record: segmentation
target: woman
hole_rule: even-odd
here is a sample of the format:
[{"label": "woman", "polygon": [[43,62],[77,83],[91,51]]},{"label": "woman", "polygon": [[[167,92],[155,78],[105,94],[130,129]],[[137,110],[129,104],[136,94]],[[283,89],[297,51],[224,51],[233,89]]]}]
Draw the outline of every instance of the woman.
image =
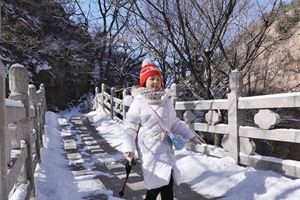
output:
[{"label": "woman", "polygon": [[145,59],[142,64],[142,68],[140,72],[140,85],[132,89],[133,102],[131,104],[124,121],[124,130],[123,151],[126,158],[131,162],[135,155],[136,150],[141,163],[145,186],[147,191],[145,200],[155,200],[160,192],[162,200],[173,200],[173,182],[177,185],[179,185],[181,181],[181,175],[179,170],[176,165],[176,161],[172,145],[169,138],[163,140],[162,136],[164,132],[160,125],[152,114],[145,106],[146,106],[141,100],[142,97],[160,117],[168,128],[173,132],[175,132],[183,136],[191,142],[198,145],[200,143],[192,132],[176,117],[176,113],[174,108],[166,93],[162,80],[162,76],[160,72],[157,68],[149,59]]}]

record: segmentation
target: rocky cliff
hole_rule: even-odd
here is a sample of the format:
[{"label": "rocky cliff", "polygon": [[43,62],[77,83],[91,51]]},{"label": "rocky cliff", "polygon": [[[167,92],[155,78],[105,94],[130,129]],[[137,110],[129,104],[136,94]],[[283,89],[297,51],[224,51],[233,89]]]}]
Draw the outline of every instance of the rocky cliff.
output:
[{"label": "rocky cliff", "polygon": [[93,59],[94,55],[89,36],[80,29],[74,26],[64,11],[61,5],[51,0],[44,1],[38,0],[3,0],[1,9],[2,19],[2,33],[0,43],[1,51],[0,53],[2,61],[5,66],[7,71],[13,63],[19,63],[26,67],[29,72],[29,81],[38,88],[39,84],[44,83],[46,89],[46,93],[48,108],[53,111],[65,109],[71,104],[77,105],[81,97],[86,94],[94,88],[92,75],[93,65]]},{"label": "rocky cliff", "polygon": [[291,92],[300,92],[300,9],[294,9],[280,14],[279,18],[271,27],[268,33],[266,41],[261,47],[267,49],[254,61],[252,71],[251,69],[245,80],[247,86],[250,91],[250,94],[269,94]]}]

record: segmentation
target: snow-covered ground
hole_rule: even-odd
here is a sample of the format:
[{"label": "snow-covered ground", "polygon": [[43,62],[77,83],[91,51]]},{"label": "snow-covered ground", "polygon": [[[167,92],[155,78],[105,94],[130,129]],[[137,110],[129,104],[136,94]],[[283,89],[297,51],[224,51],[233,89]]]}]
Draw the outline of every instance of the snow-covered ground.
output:
[{"label": "snow-covered ground", "polygon": [[[251,167],[239,167],[232,158],[226,157],[221,159],[207,156],[203,154],[188,151],[184,149],[176,152],[177,163],[182,173],[183,182],[189,184],[193,190],[203,195],[208,194],[214,196],[224,196],[223,200],[251,200],[255,199],[260,200],[277,200],[282,199],[295,200],[300,198],[300,179],[290,179],[271,171],[266,171],[256,170]],[[87,175],[80,179],[75,179],[68,167],[68,162],[64,156],[64,150],[62,147],[62,142],[61,131],[58,127],[58,119],[63,117],[67,118],[80,113],[75,109],[69,112],[54,113],[50,112],[46,112],[46,134],[44,138],[44,146],[41,151],[42,157],[42,161],[38,166],[35,174],[36,194],[35,200],[63,200],[67,199],[78,200],[82,198],[83,191],[85,195],[89,192],[95,194],[95,191],[99,193],[104,193],[109,196],[110,200],[123,199],[118,197],[114,197],[112,191],[102,190],[95,184],[91,181],[96,174]],[[122,140],[122,126],[108,117],[104,112],[98,110],[86,114],[94,118],[94,125],[99,132],[102,132],[103,137],[120,151]],[[110,161],[117,161],[124,158],[120,156],[110,158]],[[10,199],[18,199],[16,193],[14,198]],[[112,175],[102,172],[108,176]]]}]

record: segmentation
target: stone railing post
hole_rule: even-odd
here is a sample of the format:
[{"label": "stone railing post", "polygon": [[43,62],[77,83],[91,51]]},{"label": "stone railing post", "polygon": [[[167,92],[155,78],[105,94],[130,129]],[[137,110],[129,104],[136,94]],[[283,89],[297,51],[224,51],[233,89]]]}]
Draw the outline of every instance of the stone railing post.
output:
[{"label": "stone railing post", "polygon": [[229,76],[230,92],[228,95],[228,116],[229,134],[224,136],[222,140],[222,144],[224,149],[229,152],[229,155],[236,160],[237,164],[239,163],[240,142],[239,139],[239,129],[240,125],[244,124],[246,119],[245,116],[246,118],[245,110],[239,110],[238,107],[238,98],[244,96],[244,95],[242,91],[243,85],[243,80],[242,73],[238,71],[233,71]]},{"label": "stone railing post", "polygon": [[0,62],[0,111],[1,109],[0,116],[0,135],[1,139],[0,140],[0,177],[0,199],[7,199],[7,193],[6,195],[7,188],[5,182],[6,184],[6,175],[5,177],[6,171],[6,154],[5,135],[6,124],[5,120],[6,112],[6,107],[5,103],[6,99],[5,92],[6,87],[5,86],[5,68],[1,61]]},{"label": "stone railing post", "polygon": [[100,107],[99,103],[100,105],[100,97],[99,96],[100,90],[97,86],[95,89],[95,96],[93,100],[92,98],[92,110],[96,110]]},{"label": "stone railing post", "polygon": [[105,89],[106,87],[104,83],[101,85],[101,93],[102,93],[100,102],[101,102],[103,110],[104,112],[105,110],[105,104],[104,103],[105,99],[104,92],[105,94]]},{"label": "stone railing post", "polygon": [[[42,108],[41,114],[43,117],[42,116],[43,124],[45,124],[45,116],[47,109],[46,93],[44,84],[40,84],[39,91],[41,91],[42,96],[41,100]],[[43,136],[44,134],[44,129],[43,131]]]},{"label": "stone railing post", "polygon": [[112,87],[110,90],[110,95],[111,97],[110,102],[111,108],[110,106],[111,114],[111,119],[113,119],[115,115],[114,111],[114,107],[115,103],[114,104],[115,90],[116,90],[115,87]]},{"label": "stone railing post", "polygon": [[174,106],[175,106],[176,101],[179,99],[179,88],[174,82],[171,86],[171,101]]},{"label": "stone railing post", "polygon": [[25,141],[27,145],[28,155],[26,159],[26,163],[25,165],[27,177],[30,183],[30,196],[33,197],[35,196],[35,192],[34,173],[33,165],[31,137],[30,124],[29,110],[28,83],[28,72],[26,68],[19,64],[13,64],[9,70],[9,88],[11,92],[9,99],[16,100],[21,100],[26,110],[26,118],[22,120],[18,124],[19,127],[20,125],[20,129],[18,128],[20,139]]},{"label": "stone railing post", "polygon": [[[124,121],[126,117],[126,112],[127,112],[126,108],[127,109],[125,105],[122,103],[123,118],[123,122]],[[123,89],[122,96],[124,100],[125,97],[128,93],[129,92],[125,89],[124,91]]]},{"label": "stone railing post", "polygon": [[[179,101],[180,100],[179,95],[179,88],[174,82],[171,86],[171,101],[175,109],[176,100],[177,101]],[[182,112],[180,111],[176,111],[177,118],[178,116],[181,120],[182,118]]]},{"label": "stone railing post", "polygon": [[45,116],[47,109],[46,99],[45,92],[44,84],[40,84],[40,87],[38,91],[37,90],[38,98],[37,107],[39,111],[40,115],[39,117],[38,115],[39,120],[38,121],[39,125],[40,147],[43,147],[43,137],[45,134],[45,124],[46,126]]},{"label": "stone railing post", "polygon": [[41,161],[40,148],[41,135],[39,127],[39,118],[41,114],[40,108],[38,106],[38,101],[39,103],[38,96],[36,91],[36,87],[32,84],[30,84],[28,88],[29,102],[30,102],[29,107],[33,107],[34,109],[34,115],[35,116],[31,117],[31,126],[32,124],[31,130],[32,134],[37,134],[37,139],[35,142],[35,149],[34,147],[35,152],[32,153],[37,153],[37,158],[40,163]]}]

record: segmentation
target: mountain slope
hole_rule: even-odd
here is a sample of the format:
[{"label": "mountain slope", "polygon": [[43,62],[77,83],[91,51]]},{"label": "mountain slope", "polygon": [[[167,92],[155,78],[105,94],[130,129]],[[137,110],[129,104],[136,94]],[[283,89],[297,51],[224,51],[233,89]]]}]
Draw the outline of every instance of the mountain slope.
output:
[{"label": "mountain slope", "polygon": [[73,25],[64,11],[61,5],[52,0],[43,1],[39,0],[2,0],[2,35],[0,43],[1,47],[1,59],[7,70],[13,63],[19,63],[25,66],[29,72],[29,82],[37,86],[43,82],[46,89],[46,95],[49,109],[54,111],[67,108],[68,104],[78,104],[78,101],[82,95],[87,93],[93,89],[91,73],[93,69],[93,61],[94,53],[89,36],[85,34],[82,30]]}]

